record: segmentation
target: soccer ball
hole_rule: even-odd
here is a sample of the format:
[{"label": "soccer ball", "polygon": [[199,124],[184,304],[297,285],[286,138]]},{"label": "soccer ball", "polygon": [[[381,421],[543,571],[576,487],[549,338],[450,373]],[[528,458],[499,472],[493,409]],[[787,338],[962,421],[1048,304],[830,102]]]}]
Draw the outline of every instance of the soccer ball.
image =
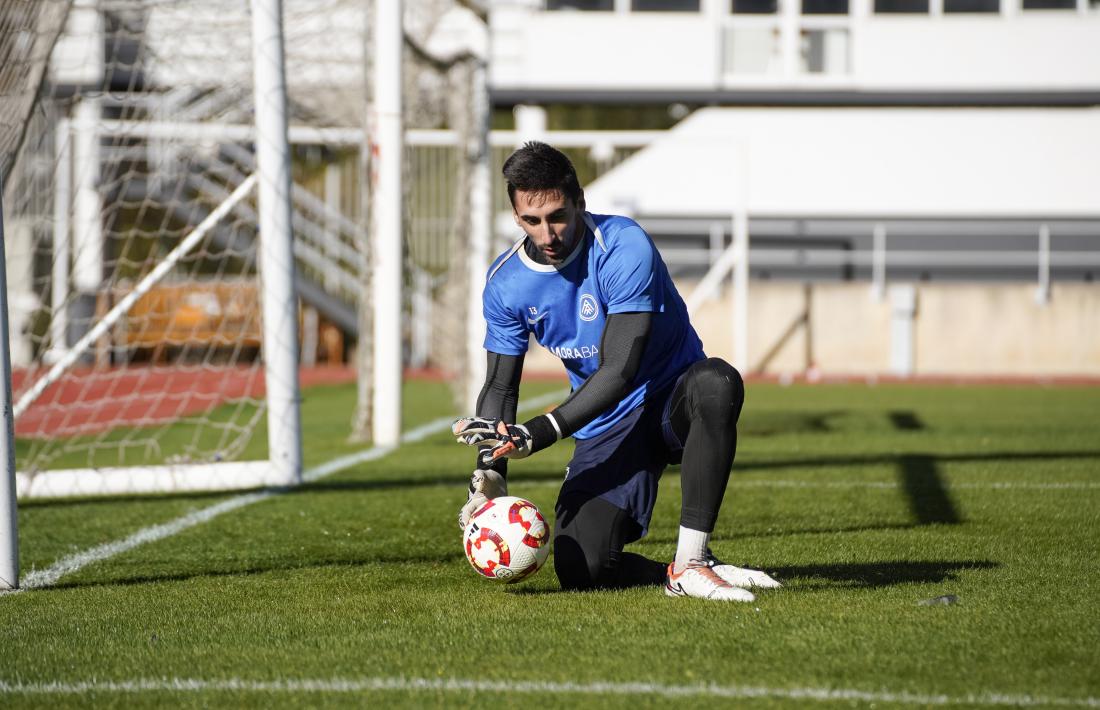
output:
[{"label": "soccer ball", "polygon": [[512,496],[501,496],[489,501],[475,512],[464,531],[464,548],[467,558],[476,571],[487,578],[507,583],[514,583],[533,575],[547,559],[549,552],[549,526],[536,506],[528,500]]}]

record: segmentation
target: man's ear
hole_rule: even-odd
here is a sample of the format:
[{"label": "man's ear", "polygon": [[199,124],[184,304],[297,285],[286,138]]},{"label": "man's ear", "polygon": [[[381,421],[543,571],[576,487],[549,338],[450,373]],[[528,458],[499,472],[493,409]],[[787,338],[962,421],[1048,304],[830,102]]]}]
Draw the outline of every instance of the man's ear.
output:
[{"label": "man's ear", "polygon": [[581,189],[579,197],[577,204],[581,211],[586,211],[586,204],[583,189]]},{"label": "man's ear", "polygon": [[514,221],[515,221],[516,225],[522,228],[523,225],[517,211],[514,208],[512,213]]}]

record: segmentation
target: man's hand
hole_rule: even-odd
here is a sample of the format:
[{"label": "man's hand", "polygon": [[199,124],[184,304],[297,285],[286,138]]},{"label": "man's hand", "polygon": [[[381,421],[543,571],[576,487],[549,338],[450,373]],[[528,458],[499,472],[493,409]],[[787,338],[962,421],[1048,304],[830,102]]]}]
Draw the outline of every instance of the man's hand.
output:
[{"label": "man's hand", "polygon": [[499,441],[496,431],[496,423],[500,420],[477,417],[463,417],[454,421],[452,425],[452,431],[458,442],[468,445],[482,447],[491,447],[497,445]]},{"label": "man's hand", "polygon": [[507,495],[507,480],[499,473],[490,469],[479,469],[474,471],[471,477],[467,502],[461,509],[459,515],[460,528],[464,530],[475,512],[489,500],[501,496]]},{"label": "man's hand", "polygon": [[506,423],[499,419],[494,420],[478,417],[464,417],[455,421],[452,426],[452,431],[456,436],[458,442],[478,447],[482,449],[479,459],[486,466],[498,459],[504,457],[516,459],[530,455],[532,448],[532,438],[530,432],[522,425]]}]

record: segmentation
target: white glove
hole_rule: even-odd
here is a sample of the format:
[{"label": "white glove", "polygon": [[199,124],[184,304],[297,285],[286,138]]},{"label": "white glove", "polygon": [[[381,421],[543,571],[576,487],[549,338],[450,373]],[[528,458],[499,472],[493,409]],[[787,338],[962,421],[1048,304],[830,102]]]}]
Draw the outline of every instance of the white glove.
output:
[{"label": "white glove", "polygon": [[507,495],[507,482],[504,476],[492,469],[477,469],[472,473],[470,482],[467,502],[461,509],[459,515],[460,528],[464,530],[475,512],[489,500],[502,496]]},{"label": "white glove", "polygon": [[464,417],[453,421],[452,430],[458,442],[480,448],[479,460],[484,465],[490,465],[494,461],[502,457],[515,459],[524,458],[530,455],[533,443],[531,434],[525,426],[517,424],[509,424],[500,419],[491,419],[479,417]]}]

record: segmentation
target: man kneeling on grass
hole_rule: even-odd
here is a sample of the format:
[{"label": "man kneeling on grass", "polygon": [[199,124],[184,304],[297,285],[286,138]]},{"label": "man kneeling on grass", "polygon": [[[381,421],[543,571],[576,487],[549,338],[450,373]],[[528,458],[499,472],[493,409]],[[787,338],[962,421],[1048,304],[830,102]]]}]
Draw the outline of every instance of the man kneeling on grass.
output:
[{"label": "man kneeling on grass", "polygon": [[[475,416],[458,419],[452,429],[460,442],[480,448],[467,502],[459,514],[461,527],[486,500],[506,494],[506,459],[526,457],[572,434],[577,444],[555,507],[554,557],[557,576],[564,589],[614,588],[663,583],[668,595],[752,602],[752,589],[781,586],[765,573],[721,563],[708,548],[736,451],[736,426],[745,395],[739,371],[720,359],[706,357],[684,305],[652,240],[634,221],[623,217],[588,213],[576,173],[567,156],[548,145],[532,141],[516,151],[502,166],[515,220],[525,235],[491,264],[483,296],[488,367]],[[530,334],[563,361],[574,391],[560,406],[523,424],[515,424],[520,377]],[[622,549],[646,534],[664,467],[682,462],[682,511],[676,556],[668,566]]]}]

